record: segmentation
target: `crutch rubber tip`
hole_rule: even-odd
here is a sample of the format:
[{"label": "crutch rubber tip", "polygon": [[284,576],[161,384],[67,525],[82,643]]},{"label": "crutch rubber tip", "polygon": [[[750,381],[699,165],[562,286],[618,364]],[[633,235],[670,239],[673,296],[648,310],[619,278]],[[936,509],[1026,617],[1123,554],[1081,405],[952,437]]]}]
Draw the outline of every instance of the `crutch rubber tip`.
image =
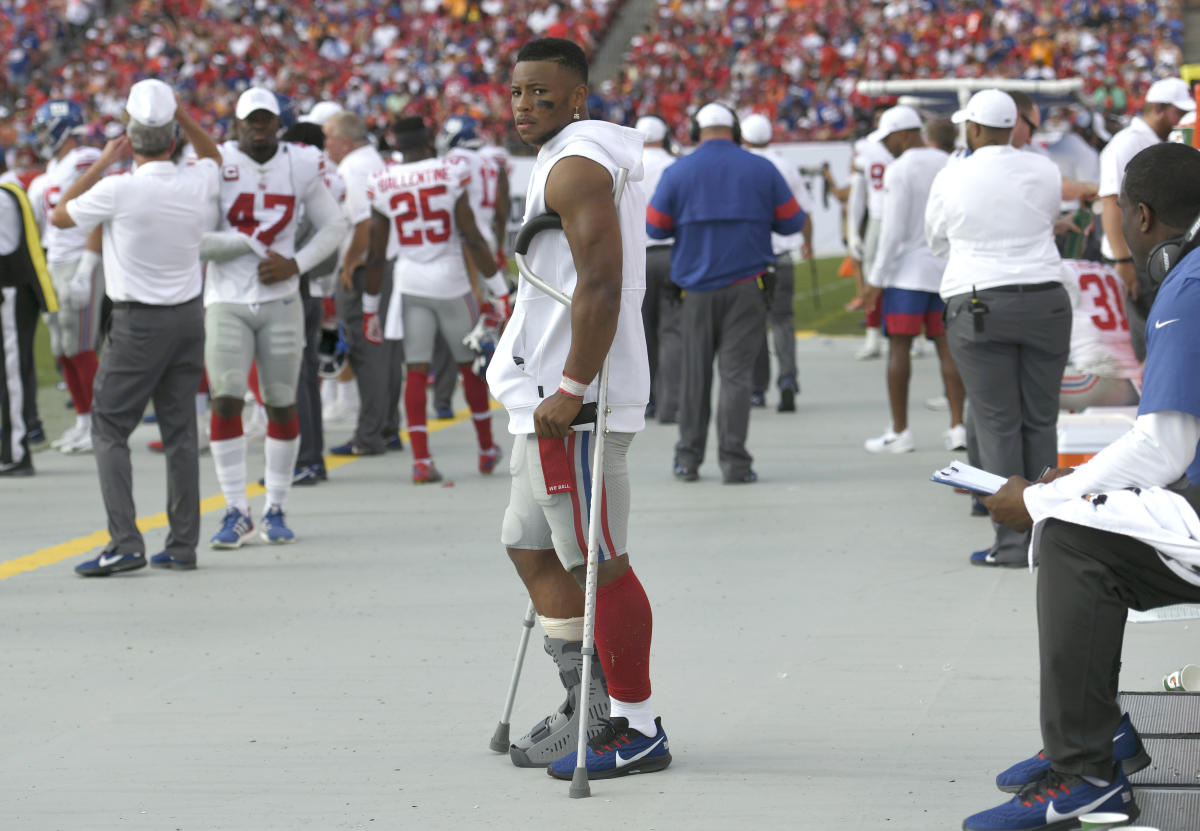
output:
[{"label": "crutch rubber tip", "polygon": [[508,753],[510,745],[509,730],[509,723],[499,722],[494,734],[490,741],[489,746],[492,751],[499,753]]},{"label": "crutch rubber tip", "polygon": [[569,796],[574,799],[590,797],[591,793],[586,768],[582,767],[576,767],[574,771],[569,791]]}]

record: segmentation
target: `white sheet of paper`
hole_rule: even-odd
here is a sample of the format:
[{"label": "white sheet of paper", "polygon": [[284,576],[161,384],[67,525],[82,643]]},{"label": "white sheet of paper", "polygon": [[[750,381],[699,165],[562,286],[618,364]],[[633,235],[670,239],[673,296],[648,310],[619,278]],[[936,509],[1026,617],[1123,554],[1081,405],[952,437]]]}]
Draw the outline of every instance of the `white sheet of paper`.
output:
[{"label": "white sheet of paper", "polygon": [[993,474],[960,461],[955,461],[942,469],[934,472],[931,477],[931,481],[963,488],[978,493],[988,495],[995,493],[1007,482],[1006,478]]}]

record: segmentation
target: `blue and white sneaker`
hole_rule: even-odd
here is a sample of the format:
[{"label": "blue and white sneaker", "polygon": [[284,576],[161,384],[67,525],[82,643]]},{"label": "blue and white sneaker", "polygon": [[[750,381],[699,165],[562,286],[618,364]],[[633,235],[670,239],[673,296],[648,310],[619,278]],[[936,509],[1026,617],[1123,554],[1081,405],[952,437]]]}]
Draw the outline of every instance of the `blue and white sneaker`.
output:
[{"label": "blue and white sneaker", "polygon": [[973,815],[964,820],[962,827],[965,831],[1046,831],[1078,827],[1077,817],[1094,812],[1119,812],[1134,820],[1140,812],[1133,798],[1131,786],[1120,766],[1114,765],[1115,778],[1109,785],[1096,786],[1081,777],[1049,770],[1038,780],[1028,785],[1008,802],[991,809]]},{"label": "blue and white sneaker", "polygon": [[115,573],[139,569],[147,565],[147,560],[142,552],[120,554],[113,550],[106,549],[93,559],[84,562],[75,567],[75,572],[81,576],[108,576]]},{"label": "blue and white sneaker", "polygon": [[197,566],[195,559],[187,561],[178,559],[165,550],[150,557],[149,562],[152,568],[161,568],[177,570],[196,570]]},{"label": "blue and white sneaker", "polygon": [[221,528],[210,540],[211,546],[215,549],[223,549],[230,550],[240,548],[243,543],[252,536],[254,527],[249,515],[241,512],[235,507],[229,507],[226,511]]},{"label": "blue and white sneaker", "polygon": [[284,513],[279,506],[271,506],[263,516],[261,522],[262,526],[260,534],[262,541],[273,544],[285,544],[294,542],[296,536],[286,525]]},{"label": "blue and white sneaker", "polygon": [[[589,780],[606,779],[641,773],[653,772],[665,769],[671,763],[668,740],[662,727],[660,718],[654,719],[658,734],[649,738],[630,726],[623,716],[608,720],[604,729],[594,738],[589,741],[586,756],[586,769]],[[550,764],[547,769],[549,775],[557,779],[572,780],[577,760],[577,752],[573,749],[569,754]]]},{"label": "blue and white sneaker", "polygon": [[[1126,776],[1130,776],[1148,766],[1151,760],[1127,713],[1122,716],[1113,740],[1113,759],[1121,765]],[[1037,780],[1051,768],[1051,761],[1045,757],[1044,751],[1039,751],[1036,755],[1015,764],[997,776],[996,783],[999,790],[1010,793],[1017,793],[1026,785]]]}]

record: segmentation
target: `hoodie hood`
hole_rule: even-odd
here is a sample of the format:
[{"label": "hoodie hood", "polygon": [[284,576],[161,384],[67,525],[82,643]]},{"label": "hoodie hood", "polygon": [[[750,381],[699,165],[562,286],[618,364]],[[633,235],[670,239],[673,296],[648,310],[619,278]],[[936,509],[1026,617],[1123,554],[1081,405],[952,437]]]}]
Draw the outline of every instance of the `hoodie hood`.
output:
[{"label": "hoodie hood", "polygon": [[539,158],[548,158],[559,153],[566,145],[578,142],[587,142],[595,145],[604,153],[611,157],[618,167],[628,169],[628,181],[641,181],[644,177],[642,158],[644,143],[644,136],[634,129],[603,121],[585,120],[569,124],[550,141],[543,145],[539,152]]}]

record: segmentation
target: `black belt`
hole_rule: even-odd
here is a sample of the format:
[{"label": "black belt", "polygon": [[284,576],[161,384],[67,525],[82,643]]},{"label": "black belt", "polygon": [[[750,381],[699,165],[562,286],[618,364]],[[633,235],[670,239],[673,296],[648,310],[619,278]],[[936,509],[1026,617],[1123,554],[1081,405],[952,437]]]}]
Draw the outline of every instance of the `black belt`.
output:
[{"label": "black belt", "polygon": [[1017,284],[994,287],[980,291],[985,291],[1011,293],[1027,293],[1040,292],[1062,287],[1062,283],[1058,282],[1045,282],[1033,284]]},{"label": "black belt", "polygon": [[199,295],[189,300],[176,304],[149,304],[136,301],[113,301],[112,308],[121,310],[142,309],[158,310],[163,309],[177,309],[197,302],[201,299]]}]

